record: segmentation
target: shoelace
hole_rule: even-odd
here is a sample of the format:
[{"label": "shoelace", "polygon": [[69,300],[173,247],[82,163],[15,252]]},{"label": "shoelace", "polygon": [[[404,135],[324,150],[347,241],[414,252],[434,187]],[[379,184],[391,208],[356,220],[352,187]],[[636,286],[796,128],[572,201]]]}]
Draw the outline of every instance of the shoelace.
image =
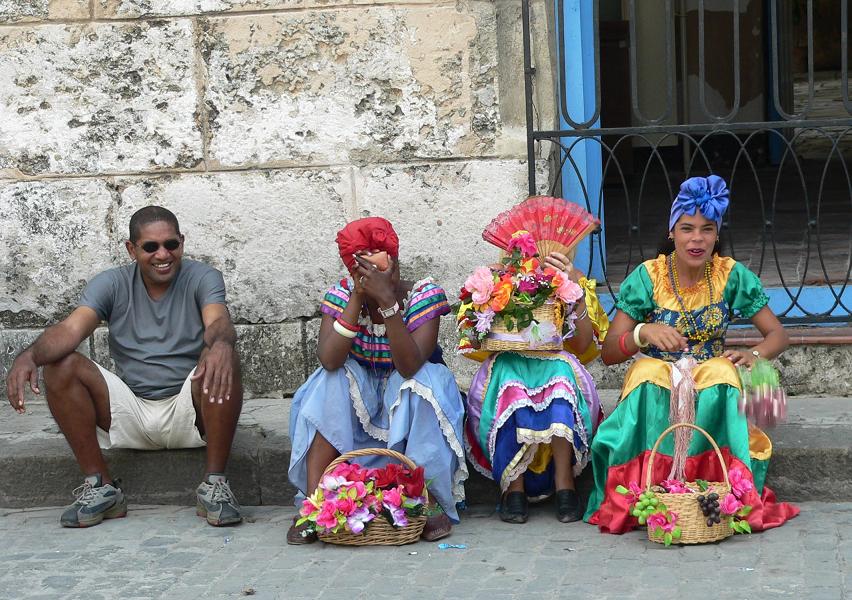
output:
[{"label": "shoelace", "polygon": [[85,481],[82,485],[74,489],[71,494],[75,496],[77,502],[82,505],[86,505],[95,499],[95,492],[93,487],[89,481]]},{"label": "shoelace", "polygon": [[221,480],[217,480],[213,484],[212,494],[211,492],[213,502],[225,502],[233,504],[236,504],[236,499],[233,493],[230,489],[227,483]]}]

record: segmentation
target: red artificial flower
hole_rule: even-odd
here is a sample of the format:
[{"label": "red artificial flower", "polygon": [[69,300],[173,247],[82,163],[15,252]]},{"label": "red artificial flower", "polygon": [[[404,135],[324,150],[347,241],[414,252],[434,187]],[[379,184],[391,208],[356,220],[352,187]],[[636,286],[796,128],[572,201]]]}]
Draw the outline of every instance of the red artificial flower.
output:
[{"label": "red artificial flower", "polygon": [[398,474],[396,482],[403,487],[405,495],[409,497],[415,497],[422,496],[425,483],[425,476],[424,469],[421,465],[412,472],[405,469]]},{"label": "red artificial flower", "polygon": [[392,463],[381,469],[371,469],[367,476],[374,479],[376,488],[385,488],[396,483],[398,473],[404,468],[398,464]]},{"label": "red artificial flower", "polygon": [[464,302],[471,298],[472,294],[470,290],[469,291],[466,287],[462,287],[459,296],[460,301]]}]

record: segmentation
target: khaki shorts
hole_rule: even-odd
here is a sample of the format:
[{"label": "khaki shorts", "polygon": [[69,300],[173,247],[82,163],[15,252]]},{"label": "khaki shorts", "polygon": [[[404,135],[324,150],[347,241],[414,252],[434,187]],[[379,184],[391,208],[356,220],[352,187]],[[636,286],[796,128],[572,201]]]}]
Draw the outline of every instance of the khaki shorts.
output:
[{"label": "khaki shorts", "polygon": [[126,384],[116,375],[97,365],[108,386],[111,417],[111,424],[109,433],[97,427],[97,437],[101,449],[124,448],[143,450],[155,450],[175,448],[193,448],[207,445],[195,424],[196,414],[192,400],[190,378],[194,372],[190,373],[177,395],[159,400],[149,400],[136,396]]}]

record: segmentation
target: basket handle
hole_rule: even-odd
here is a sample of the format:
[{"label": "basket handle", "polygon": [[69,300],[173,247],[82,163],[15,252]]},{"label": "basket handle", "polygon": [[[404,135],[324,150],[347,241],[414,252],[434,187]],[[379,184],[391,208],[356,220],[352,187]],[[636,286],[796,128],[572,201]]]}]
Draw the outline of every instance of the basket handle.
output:
[{"label": "basket handle", "polygon": [[654,459],[661,443],[665,436],[676,429],[683,427],[691,428],[701,433],[711,444],[721,464],[725,483],[730,486],[727,468],[720,450],[714,439],[705,430],[698,426],[691,423],[682,422],[673,424],[664,430],[657,439],[652,449],[649,459],[646,477],[645,487],[646,491],[650,489],[652,476]]},{"label": "basket handle", "polygon": [[[323,475],[330,473],[337,466],[354,458],[373,455],[390,457],[403,463],[413,471],[418,467],[412,460],[403,454],[396,451],[384,448],[365,448],[344,453],[333,460],[325,469]],[[427,504],[429,501],[429,495],[428,490],[424,483],[423,494]]]}]

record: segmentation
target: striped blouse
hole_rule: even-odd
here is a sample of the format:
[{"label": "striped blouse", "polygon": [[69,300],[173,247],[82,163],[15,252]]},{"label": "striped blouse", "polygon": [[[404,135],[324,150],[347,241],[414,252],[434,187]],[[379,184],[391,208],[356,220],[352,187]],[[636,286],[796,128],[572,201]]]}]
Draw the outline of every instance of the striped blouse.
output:
[{"label": "striped blouse", "polygon": [[[402,306],[403,319],[408,330],[412,332],[429,320],[448,314],[450,309],[444,290],[429,279],[425,279],[415,283]],[[359,321],[359,330],[355,337],[349,355],[362,365],[378,369],[393,369],[389,342],[383,324],[372,325],[369,317],[362,316]],[[340,316],[349,301],[352,282],[346,278],[333,287],[325,294],[321,307],[322,312],[336,318]],[[428,362],[442,362],[439,347]]]}]

